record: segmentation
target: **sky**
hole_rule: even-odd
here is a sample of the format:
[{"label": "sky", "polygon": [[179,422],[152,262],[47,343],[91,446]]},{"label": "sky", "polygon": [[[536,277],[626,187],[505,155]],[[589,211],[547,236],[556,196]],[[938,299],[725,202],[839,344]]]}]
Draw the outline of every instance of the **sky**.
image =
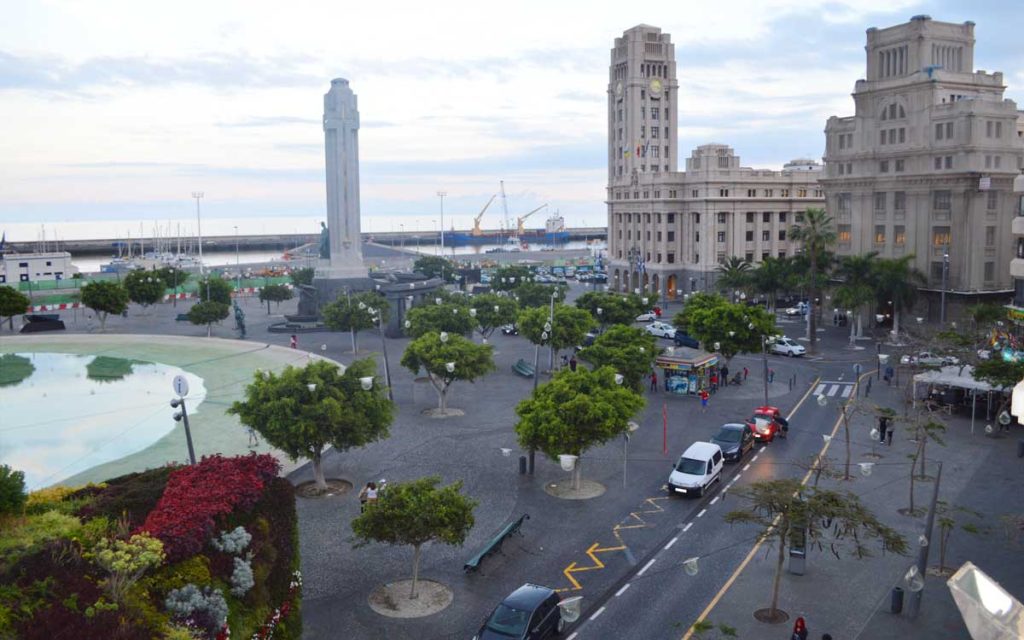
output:
[{"label": "sky", "polygon": [[[747,167],[778,168],[791,158],[822,156],[826,118],[854,113],[850,92],[864,72],[865,29],[895,25],[923,12],[945,22],[976,22],[975,67],[1005,73],[1007,96],[1024,107],[1024,48],[1019,39],[1019,13],[1009,0],[915,2],[911,0],[756,0],[611,2],[578,0],[498,2],[286,2],[241,1],[3,0],[0,27],[0,228],[13,228],[7,239],[34,240],[26,229],[46,223],[58,237],[75,222],[112,221],[138,227],[143,221],[189,219],[195,210],[192,191],[203,191],[203,218],[230,219],[244,226],[257,219],[295,217],[305,224],[325,211],[322,99],[333,77],[346,77],[359,98],[363,230],[430,229],[437,221],[444,190],[445,226],[465,227],[504,180],[511,216],[544,204],[561,213],[569,226],[605,224],[606,94],[610,47],[623,30],[644,22],[669,32],[676,47],[681,158],[698,145],[716,141],[734,147]],[[499,198],[486,215],[483,226],[497,227],[503,216]]]}]

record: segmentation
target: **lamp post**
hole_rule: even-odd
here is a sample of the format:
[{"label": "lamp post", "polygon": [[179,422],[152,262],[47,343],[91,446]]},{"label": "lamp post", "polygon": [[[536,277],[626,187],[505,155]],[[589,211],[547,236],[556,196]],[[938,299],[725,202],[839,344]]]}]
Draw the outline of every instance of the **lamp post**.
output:
[{"label": "lamp post", "polygon": [[[876,358],[878,362],[878,365],[876,373],[876,380],[880,379],[881,368],[884,363],[882,356],[880,352],[881,344],[881,340],[876,343]],[[886,360],[888,357],[886,355]]]},{"label": "lamp post", "polygon": [[444,256],[444,199],[447,195],[447,192],[443,191],[438,191],[437,194],[440,199],[440,255]]},{"label": "lamp post", "polygon": [[385,373],[385,377],[388,399],[393,401],[392,385],[389,368],[389,363],[385,339],[382,328],[382,315],[379,309],[373,308],[369,308],[370,315],[376,320],[377,327],[380,335]]},{"label": "lamp post", "polygon": [[200,276],[204,275],[204,271],[202,247],[201,222],[200,207],[200,199],[204,197],[204,192],[200,191],[192,191],[192,196],[196,201],[197,223],[197,236],[199,260],[199,266]]},{"label": "lamp post", "polygon": [[238,227],[236,224],[234,227],[235,232],[236,244],[236,296],[240,294],[240,278],[241,274],[240,271],[239,248],[239,244]]},{"label": "lamp post", "polygon": [[185,402],[185,398],[189,391],[189,387],[187,379],[182,375],[177,375],[173,380],[172,387],[178,396],[170,401],[170,406],[175,409],[180,407],[181,411],[174,413],[172,418],[176,421],[183,421],[190,462],[190,464],[195,465],[196,461]]},{"label": "lamp post", "polygon": [[627,424],[627,431],[623,432],[624,438],[624,447],[623,470],[623,488],[625,489],[627,485],[627,472],[628,450],[630,435],[638,429],[639,425],[633,421],[629,421]]},{"label": "lamp post", "polygon": [[764,404],[768,406],[768,369],[767,350],[769,345],[775,343],[775,336],[762,336],[762,347],[763,371]]},{"label": "lamp post", "polygon": [[946,318],[946,294],[949,266],[949,256],[948,249],[943,253],[942,274],[942,282],[940,298],[940,325],[944,327]]}]

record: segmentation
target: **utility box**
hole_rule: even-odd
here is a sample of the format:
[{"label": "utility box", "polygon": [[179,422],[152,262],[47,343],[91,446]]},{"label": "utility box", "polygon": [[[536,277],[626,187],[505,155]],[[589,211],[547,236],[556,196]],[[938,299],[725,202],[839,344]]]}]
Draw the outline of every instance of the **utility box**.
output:
[{"label": "utility box", "polygon": [[791,540],[789,551],[789,563],[788,570],[791,574],[798,575],[804,575],[806,567],[806,529],[802,527],[796,531]]}]

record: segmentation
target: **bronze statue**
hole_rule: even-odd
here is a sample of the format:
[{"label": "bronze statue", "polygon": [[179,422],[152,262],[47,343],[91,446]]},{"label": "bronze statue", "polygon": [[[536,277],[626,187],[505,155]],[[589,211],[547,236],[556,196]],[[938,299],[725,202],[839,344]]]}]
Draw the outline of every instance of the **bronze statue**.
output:
[{"label": "bronze statue", "polygon": [[321,221],[321,229],[319,247],[319,257],[323,259],[330,259],[330,242],[328,229],[325,223]]}]

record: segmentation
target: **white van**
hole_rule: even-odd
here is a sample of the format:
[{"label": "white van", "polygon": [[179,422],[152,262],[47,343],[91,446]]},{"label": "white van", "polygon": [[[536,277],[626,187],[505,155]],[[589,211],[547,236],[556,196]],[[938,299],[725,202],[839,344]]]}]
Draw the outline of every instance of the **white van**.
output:
[{"label": "white van", "polygon": [[701,496],[711,483],[720,480],[724,462],[723,454],[719,445],[706,442],[695,442],[683,453],[678,462],[673,468],[668,480],[668,493],[672,495],[677,494]]}]

